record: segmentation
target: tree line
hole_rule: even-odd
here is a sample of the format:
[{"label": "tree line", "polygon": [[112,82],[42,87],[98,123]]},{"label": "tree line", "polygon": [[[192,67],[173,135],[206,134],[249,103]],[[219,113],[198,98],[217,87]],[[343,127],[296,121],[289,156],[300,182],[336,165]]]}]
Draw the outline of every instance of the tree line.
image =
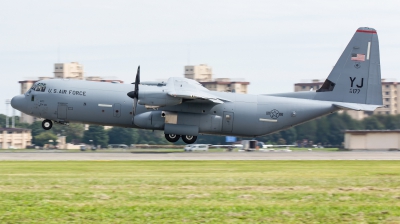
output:
[{"label": "tree line", "polygon": [[[344,130],[360,130],[367,129],[371,130],[396,129],[400,129],[400,115],[374,115],[361,120],[355,120],[345,113],[334,113],[327,116],[319,118],[292,128],[264,136],[256,137],[257,140],[270,144],[294,144],[306,141],[315,144],[339,146],[344,142]],[[39,146],[49,143],[49,139],[56,143],[57,135],[66,136],[67,142],[92,144],[106,147],[110,144],[124,144],[128,145],[135,144],[171,144],[165,139],[162,131],[155,131],[138,129],[115,127],[105,130],[103,126],[90,125],[88,130],[85,129],[83,124],[76,124],[72,123],[68,126],[55,124],[51,130],[45,131],[41,126],[41,121],[37,121],[31,124],[21,123],[19,117],[15,117],[15,127],[32,129],[32,143]],[[197,143],[214,144],[227,144],[224,136],[217,136],[206,135],[198,137]],[[5,128],[5,115],[0,114],[0,125]],[[185,144],[179,141],[174,144]],[[243,140],[239,137],[238,140]]]}]

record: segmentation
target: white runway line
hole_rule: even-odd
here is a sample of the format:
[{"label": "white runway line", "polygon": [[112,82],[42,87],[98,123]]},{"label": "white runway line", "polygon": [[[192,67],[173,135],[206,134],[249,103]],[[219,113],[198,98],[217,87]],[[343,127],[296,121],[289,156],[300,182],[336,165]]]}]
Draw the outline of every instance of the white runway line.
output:
[{"label": "white runway line", "polygon": [[57,152],[35,153],[0,153],[0,161],[85,161],[108,160],[126,160],[124,161],[133,160],[199,160],[400,160],[400,152],[356,151],[357,152],[352,151],[350,152],[236,152],[214,153],[132,153],[63,153]]}]

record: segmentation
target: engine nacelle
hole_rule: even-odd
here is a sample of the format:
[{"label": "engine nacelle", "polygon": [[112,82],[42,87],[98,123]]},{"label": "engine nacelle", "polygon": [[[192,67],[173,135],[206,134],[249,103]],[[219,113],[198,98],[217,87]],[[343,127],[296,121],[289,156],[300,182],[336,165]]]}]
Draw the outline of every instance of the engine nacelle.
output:
[{"label": "engine nacelle", "polygon": [[163,112],[159,111],[149,111],[151,112],[147,112],[139,114],[134,117],[134,124],[142,128],[144,128],[156,130],[162,130],[164,127],[165,122],[164,119],[161,114]]},{"label": "engine nacelle", "polygon": [[139,98],[138,103],[142,105],[153,107],[157,107],[170,106],[177,105],[182,103],[182,98],[179,98],[173,97],[167,94],[162,88],[153,86],[148,86],[148,89],[139,92]]}]

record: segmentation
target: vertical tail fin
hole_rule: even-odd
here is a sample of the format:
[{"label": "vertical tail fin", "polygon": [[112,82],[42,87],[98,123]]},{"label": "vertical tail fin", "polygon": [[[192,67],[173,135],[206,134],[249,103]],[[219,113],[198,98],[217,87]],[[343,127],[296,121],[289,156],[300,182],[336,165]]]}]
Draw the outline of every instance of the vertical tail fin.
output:
[{"label": "vertical tail fin", "polygon": [[362,27],[357,30],[321,88],[317,90],[318,93],[315,99],[342,102],[378,105],[382,105],[382,92],[379,48],[379,44],[376,30],[372,28]]}]

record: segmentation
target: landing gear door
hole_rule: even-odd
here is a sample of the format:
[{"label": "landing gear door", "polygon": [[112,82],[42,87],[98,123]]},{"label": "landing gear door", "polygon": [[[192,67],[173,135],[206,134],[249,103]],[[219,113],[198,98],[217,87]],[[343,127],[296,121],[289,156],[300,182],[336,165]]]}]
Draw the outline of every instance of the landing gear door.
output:
[{"label": "landing gear door", "polygon": [[117,103],[116,102],[113,106],[113,116],[116,117],[120,117],[121,115],[121,104]]},{"label": "landing gear door", "polygon": [[67,104],[65,103],[59,103],[58,106],[57,114],[57,118],[61,120],[66,120],[67,118]]},{"label": "landing gear door", "polygon": [[223,125],[222,130],[224,132],[232,132],[233,126],[234,113],[232,112],[223,112],[223,120],[222,127]]}]

